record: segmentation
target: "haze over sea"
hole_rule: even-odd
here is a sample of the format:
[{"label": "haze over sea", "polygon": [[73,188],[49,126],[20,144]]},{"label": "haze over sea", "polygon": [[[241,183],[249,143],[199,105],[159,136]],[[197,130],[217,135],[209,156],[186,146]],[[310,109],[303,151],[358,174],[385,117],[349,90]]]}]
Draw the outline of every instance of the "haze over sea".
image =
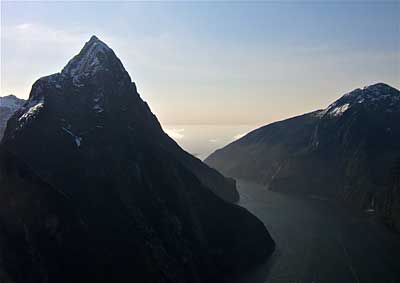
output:
[{"label": "haze over sea", "polygon": [[204,160],[209,154],[235,140],[240,138],[252,130],[257,128],[262,125],[257,124],[241,125],[222,125],[218,124],[214,125],[210,124],[168,124],[163,126],[164,131],[180,145],[184,149],[201,160]]}]

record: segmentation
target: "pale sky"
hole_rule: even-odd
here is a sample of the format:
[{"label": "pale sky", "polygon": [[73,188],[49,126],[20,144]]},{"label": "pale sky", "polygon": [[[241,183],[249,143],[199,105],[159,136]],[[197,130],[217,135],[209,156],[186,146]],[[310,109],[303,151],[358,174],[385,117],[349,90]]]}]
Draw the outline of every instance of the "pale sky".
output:
[{"label": "pale sky", "polygon": [[108,44],[122,61],[137,86],[142,98],[146,100],[163,125],[174,124],[255,124],[259,125],[325,107],[344,93],[353,89],[378,82],[385,82],[400,89],[400,1],[384,2],[320,2],[204,3],[118,2],[52,2],[9,2],[1,1],[1,96],[13,94],[27,99],[32,84],[39,77],[59,72],[69,59],[77,53],[93,33]]}]

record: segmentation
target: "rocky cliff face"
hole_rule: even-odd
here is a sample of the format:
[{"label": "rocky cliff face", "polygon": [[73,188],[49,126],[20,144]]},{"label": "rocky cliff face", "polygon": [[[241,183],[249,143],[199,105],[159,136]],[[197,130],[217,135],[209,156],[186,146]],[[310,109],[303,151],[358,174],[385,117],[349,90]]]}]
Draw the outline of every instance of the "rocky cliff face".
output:
[{"label": "rocky cliff face", "polygon": [[218,195],[228,200],[235,200],[234,184],[184,151],[163,132],[156,118],[139,95],[134,84],[113,51],[96,37],[92,37],[79,54],[73,58],[61,72],[38,80],[33,86],[29,100],[10,119],[0,149],[0,198],[2,202],[0,213],[0,244],[2,265],[1,276],[15,282],[213,282],[227,281],[235,273],[265,259],[273,250],[274,244],[263,224],[244,209],[221,199]]},{"label": "rocky cliff face", "polygon": [[[205,162],[228,176],[254,180],[265,185],[271,190],[298,192],[341,198],[372,212],[377,211],[383,214],[393,185],[393,169],[397,160],[400,156],[400,91],[380,82],[362,89],[357,89],[344,95],[325,109],[317,111],[265,126],[252,132],[208,157]],[[391,209],[398,210],[391,205]]]},{"label": "rocky cliff face", "polygon": [[17,98],[16,96],[12,95],[7,95],[9,96],[0,97],[0,142],[1,140],[4,132],[7,125],[8,120],[16,110],[20,108],[25,102],[25,100]]}]

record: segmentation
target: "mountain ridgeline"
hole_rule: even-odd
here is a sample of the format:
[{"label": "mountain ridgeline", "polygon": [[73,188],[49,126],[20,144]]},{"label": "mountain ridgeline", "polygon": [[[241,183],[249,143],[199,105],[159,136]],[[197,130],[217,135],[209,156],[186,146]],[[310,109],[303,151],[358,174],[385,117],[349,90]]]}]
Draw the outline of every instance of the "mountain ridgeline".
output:
[{"label": "mountain ridgeline", "polygon": [[337,198],[348,201],[359,207],[383,216],[389,225],[400,228],[400,190],[398,184],[398,166],[400,158],[400,91],[381,82],[367,87],[349,92],[323,110],[317,111],[267,125],[253,131],[242,138],[211,154],[204,162],[228,176],[255,181],[266,186],[270,190],[299,193]]},{"label": "mountain ridgeline", "polygon": [[14,113],[17,110],[25,103],[25,100],[17,98],[16,96],[12,95],[7,95],[9,96],[0,97],[0,142],[1,140],[7,124],[7,122],[9,119]]},{"label": "mountain ridgeline", "polygon": [[72,59],[60,73],[41,78],[34,83],[28,100],[9,120],[0,148],[0,282],[173,282],[229,282],[229,278],[253,265],[264,261],[273,251],[274,243],[264,225],[246,210],[232,203],[238,199],[234,181],[224,177],[184,151],[162,131],[159,122],[139,95],[135,85],[119,60],[111,49],[96,37],[92,37],[77,56]]}]

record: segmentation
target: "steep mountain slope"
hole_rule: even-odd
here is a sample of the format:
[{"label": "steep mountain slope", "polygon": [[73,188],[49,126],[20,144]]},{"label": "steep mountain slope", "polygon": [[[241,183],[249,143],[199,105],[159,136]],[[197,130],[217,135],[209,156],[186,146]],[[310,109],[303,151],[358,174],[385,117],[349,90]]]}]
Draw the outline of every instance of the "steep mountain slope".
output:
[{"label": "steep mountain slope", "polygon": [[13,115],[8,124],[0,149],[0,198],[2,202],[0,213],[0,245],[2,266],[0,275],[15,282],[213,282],[227,281],[231,275],[265,259],[273,250],[274,244],[263,224],[246,210],[219,198],[219,184],[231,190],[235,187],[222,176],[185,152],[163,132],[156,118],[137,92],[134,84],[113,51],[96,37],[92,37],[79,54],[73,58],[61,72],[38,80],[33,86],[28,102]]},{"label": "steep mountain slope", "polygon": [[7,95],[9,96],[0,97],[0,140],[2,139],[7,123],[8,120],[16,110],[20,108],[25,102],[25,100],[17,98],[16,96],[12,95]]},{"label": "steep mountain slope", "polygon": [[325,109],[271,124],[260,128],[210,155],[205,162],[228,176],[254,180],[265,185],[271,190],[297,192],[342,198],[351,201],[364,209],[383,211],[387,201],[388,193],[393,185],[392,171],[400,154],[400,91],[385,84],[379,83],[346,94]]}]

